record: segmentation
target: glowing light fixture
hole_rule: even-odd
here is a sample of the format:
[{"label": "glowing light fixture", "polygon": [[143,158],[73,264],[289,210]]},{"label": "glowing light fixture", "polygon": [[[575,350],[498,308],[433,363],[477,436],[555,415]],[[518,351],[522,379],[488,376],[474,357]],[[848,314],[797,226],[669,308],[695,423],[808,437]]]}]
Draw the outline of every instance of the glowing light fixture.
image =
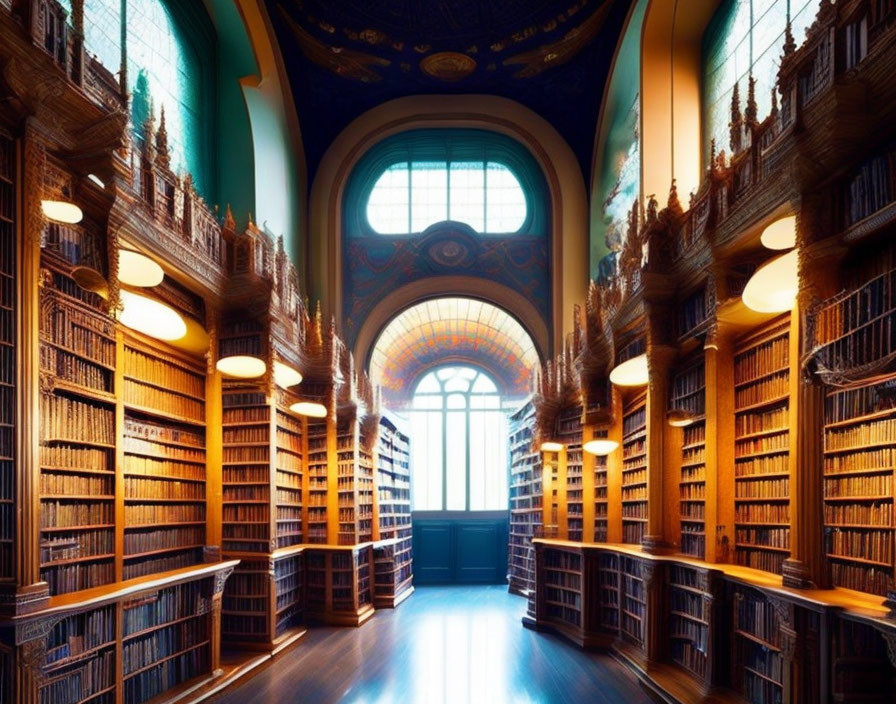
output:
[{"label": "glowing light fixture", "polygon": [[798,290],[798,250],[793,250],[774,259],[760,267],[747,282],[742,295],[743,302],[751,310],[762,313],[781,313],[792,309]]},{"label": "glowing light fixture", "polygon": [[42,200],[41,204],[43,213],[47,218],[53,221],[68,224],[75,224],[80,222],[83,218],[83,210],[72,202],[53,200]]},{"label": "glowing light fixture", "polygon": [[775,221],[765,228],[760,237],[760,241],[766,248],[774,250],[781,250],[790,249],[794,247],[796,243],[796,220],[795,216],[788,216]]},{"label": "glowing light fixture", "polygon": [[92,173],[88,175],[88,179],[98,186],[98,187],[105,190],[105,184],[99,177]]},{"label": "glowing light fixture", "polygon": [[541,443],[540,448],[541,452],[559,452],[563,450],[565,446],[561,443],[548,441]]},{"label": "glowing light fixture", "polygon": [[300,383],[303,379],[302,374],[295,369],[279,361],[274,361],[274,382],[280,387],[285,389]]},{"label": "glowing light fixture", "polygon": [[245,379],[256,378],[263,376],[267,369],[265,361],[257,357],[248,355],[233,355],[220,358],[216,364],[216,368],[224,375],[229,377]]},{"label": "glowing light fixture", "polygon": [[610,373],[609,378],[612,383],[618,386],[642,386],[648,384],[648,367],[646,354],[641,354],[626,361],[616,366]]},{"label": "glowing light fixture", "polygon": [[119,281],[126,285],[143,288],[156,286],[162,282],[164,275],[162,268],[152,259],[138,252],[124,249],[119,251],[118,276]]},{"label": "glowing light fixture", "polygon": [[582,448],[584,451],[597,456],[604,456],[608,455],[614,451],[619,447],[619,442],[604,438],[602,439],[595,439],[584,443]]},{"label": "glowing light fixture", "polygon": [[667,415],[667,421],[671,427],[685,427],[693,423],[696,419],[692,413],[683,409],[671,409]]},{"label": "glowing light fixture", "polygon": [[123,325],[154,338],[167,341],[179,340],[185,336],[187,331],[186,323],[179,313],[172,308],[148,297],[128,291],[120,291],[122,307],[119,319]]},{"label": "glowing light fixture", "polygon": [[317,418],[325,418],[328,414],[327,409],[322,403],[303,401],[295,403],[290,406],[291,411],[300,415]]}]

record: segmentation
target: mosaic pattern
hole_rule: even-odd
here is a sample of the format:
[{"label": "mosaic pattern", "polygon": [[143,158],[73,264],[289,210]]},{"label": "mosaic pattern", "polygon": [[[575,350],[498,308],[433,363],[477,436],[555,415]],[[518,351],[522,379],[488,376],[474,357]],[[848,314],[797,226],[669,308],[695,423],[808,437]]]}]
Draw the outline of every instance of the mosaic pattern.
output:
[{"label": "mosaic pattern", "polygon": [[383,329],[372,351],[369,368],[372,381],[382,387],[385,404],[389,407],[401,407],[406,403],[418,380],[428,369],[448,363],[465,362],[487,371],[497,383],[505,396],[524,396],[531,391],[531,371],[539,362],[539,357],[531,338],[517,320],[498,307],[478,300],[452,297],[429,300],[410,307],[396,317]]}]

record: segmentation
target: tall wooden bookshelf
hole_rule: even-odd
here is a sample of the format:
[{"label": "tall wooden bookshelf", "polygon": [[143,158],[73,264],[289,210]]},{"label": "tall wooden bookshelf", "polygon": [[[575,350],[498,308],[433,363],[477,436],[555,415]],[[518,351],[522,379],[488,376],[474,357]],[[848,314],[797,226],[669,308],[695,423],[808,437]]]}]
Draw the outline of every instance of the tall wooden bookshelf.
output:
[{"label": "tall wooden bookshelf", "polygon": [[378,608],[395,606],[412,593],[413,565],[410,484],[410,440],[394,417],[384,413],[380,420],[376,458],[377,462],[376,487],[378,498],[379,539],[374,548],[374,605]]},{"label": "tall wooden bookshelf", "polygon": [[321,546],[309,547],[306,551],[306,606],[308,619],[334,625],[344,625],[359,626],[373,615],[372,573],[373,569],[373,544],[367,543],[348,546]]},{"label": "tall wooden bookshelf", "polygon": [[566,535],[569,540],[583,540],[585,532],[583,522],[584,516],[583,459],[582,441],[583,437],[582,418],[582,406],[573,406],[563,410],[558,420],[558,436],[565,448],[566,513],[567,518]]},{"label": "tall wooden bookshelf", "polygon": [[328,496],[329,492],[328,471],[329,464],[328,455],[328,426],[326,420],[309,419],[307,423],[308,449],[307,470],[307,506],[305,536],[306,542],[314,544],[326,544],[328,540]]},{"label": "tall wooden bookshelf", "polygon": [[276,390],[273,404],[275,444],[276,500],[276,530],[275,534],[278,549],[299,545],[303,542],[303,488],[305,456],[305,433],[303,420],[288,410],[292,400],[282,390]]},{"label": "tall wooden bookshelf", "polygon": [[647,425],[646,392],[632,392],[625,400],[623,405],[622,470],[622,527],[624,543],[640,544],[645,532],[647,520]]},{"label": "tall wooden bookshelf", "polygon": [[790,554],[790,471],[789,467],[790,419],[789,385],[790,367],[789,320],[786,316],[738,341],[734,356],[735,460],[735,510],[736,516],[735,559],[738,564],[780,574],[784,560]]},{"label": "tall wooden bookshelf", "polygon": [[[594,520],[593,533],[595,542],[607,542],[609,525],[609,491],[608,456],[586,455],[583,457],[584,467],[583,471],[589,471],[587,466],[591,463],[594,479]],[[592,439],[605,436],[605,432],[592,431]]]},{"label": "tall wooden bookshelf", "polygon": [[336,429],[337,435],[337,487],[338,519],[337,542],[342,545],[352,545],[373,540],[373,456],[362,442],[360,424],[355,416],[338,418]]},{"label": "tall wooden bookshelf", "polygon": [[670,412],[684,413],[689,423],[681,429],[681,452],[679,470],[679,515],[681,534],[680,551],[685,554],[703,559],[706,551],[706,458],[705,371],[702,358],[685,365],[673,378],[670,399]]},{"label": "tall wooden bookshelf", "polygon": [[786,671],[786,662],[782,655],[781,624],[779,613],[775,606],[764,594],[748,587],[734,587],[732,674],[731,678],[733,686],[747,701],[757,704],[772,704],[785,702],[785,680],[790,680]]},{"label": "tall wooden bookshelf", "polygon": [[541,523],[542,510],[541,481],[541,455],[533,445],[535,410],[532,400],[528,400],[509,416],[510,446],[510,518],[508,578],[510,591],[526,597],[534,587],[534,554],[531,541]]}]

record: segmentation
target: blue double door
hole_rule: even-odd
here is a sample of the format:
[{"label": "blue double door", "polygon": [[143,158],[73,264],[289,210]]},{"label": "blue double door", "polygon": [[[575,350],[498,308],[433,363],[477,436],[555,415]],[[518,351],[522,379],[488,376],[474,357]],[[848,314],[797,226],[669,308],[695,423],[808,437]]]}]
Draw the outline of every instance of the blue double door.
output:
[{"label": "blue double door", "polygon": [[507,511],[471,512],[434,512],[415,512],[413,516],[413,534],[414,584],[474,583],[506,583],[509,516]]}]

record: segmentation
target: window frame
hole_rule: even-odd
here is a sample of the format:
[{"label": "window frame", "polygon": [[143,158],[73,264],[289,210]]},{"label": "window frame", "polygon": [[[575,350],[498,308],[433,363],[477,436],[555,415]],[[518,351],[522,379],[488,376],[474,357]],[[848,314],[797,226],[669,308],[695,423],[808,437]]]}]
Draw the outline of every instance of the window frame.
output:
[{"label": "window frame", "polygon": [[[502,134],[480,129],[454,128],[408,130],[385,139],[367,151],[354,167],[348,181],[343,199],[343,236],[347,238],[372,237],[390,241],[417,238],[430,229],[432,225],[421,231],[401,234],[381,234],[372,227],[367,218],[367,205],[372,191],[381,175],[394,164],[406,162],[470,162],[499,163],[510,171],[519,183],[526,202],[526,216],[520,228],[513,232],[479,232],[471,229],[477,236],[485,239],[508,238],[524,235],[550,236],[550,194],[542,170],[531,153],[520,143]],[[470,227],[462,221],[442,221],[456,222],[463,227]]]},{"label": "window frame", "polygon": [[[506,495],[502,504],[505,508],[471,508],[471,485],[472,463],[470,437],[471,421],[471,413],[494,413],[506,419],[509,411],[505,406],[499,386],[488,372],[472,363],[448,363],[428,368],[415,380],[411,403],[406,412],[413,420],[413,414],[439,412],[441,428],[441,508],[417,508],[412,470],[412,511],[453,511],[467,513],[478,511],[506,510],[506,504],[509,500],[509,458],[505,451],[505,485]],[[464,508],[448,508],[448,492],[449,470],[447,449],[448,445],[447,429],[449,412],[463,411],[465,430],[465,460],[464,485],[465,491]],[[467,391],[447,390],[446,383],[457,377],[457,373],[444,380],[439,378],[439,373],[448,369],[468,369],[474,371],[475,375],[470,377]],[[484,396],[497,398],[498,402],[494,408],[472,408],[471,397]],[[419,397],[435,397],[442,400],[438,408],[415,408],[414,400]],[[472,389],[481,377],[485,378],[495,387],[493,392],[476,392]],[[439,385],[439,391],[416,391],[424,381],[433,377]],[[448,399],[454,395],[464,395],[464,409],[449,408]]]}]

